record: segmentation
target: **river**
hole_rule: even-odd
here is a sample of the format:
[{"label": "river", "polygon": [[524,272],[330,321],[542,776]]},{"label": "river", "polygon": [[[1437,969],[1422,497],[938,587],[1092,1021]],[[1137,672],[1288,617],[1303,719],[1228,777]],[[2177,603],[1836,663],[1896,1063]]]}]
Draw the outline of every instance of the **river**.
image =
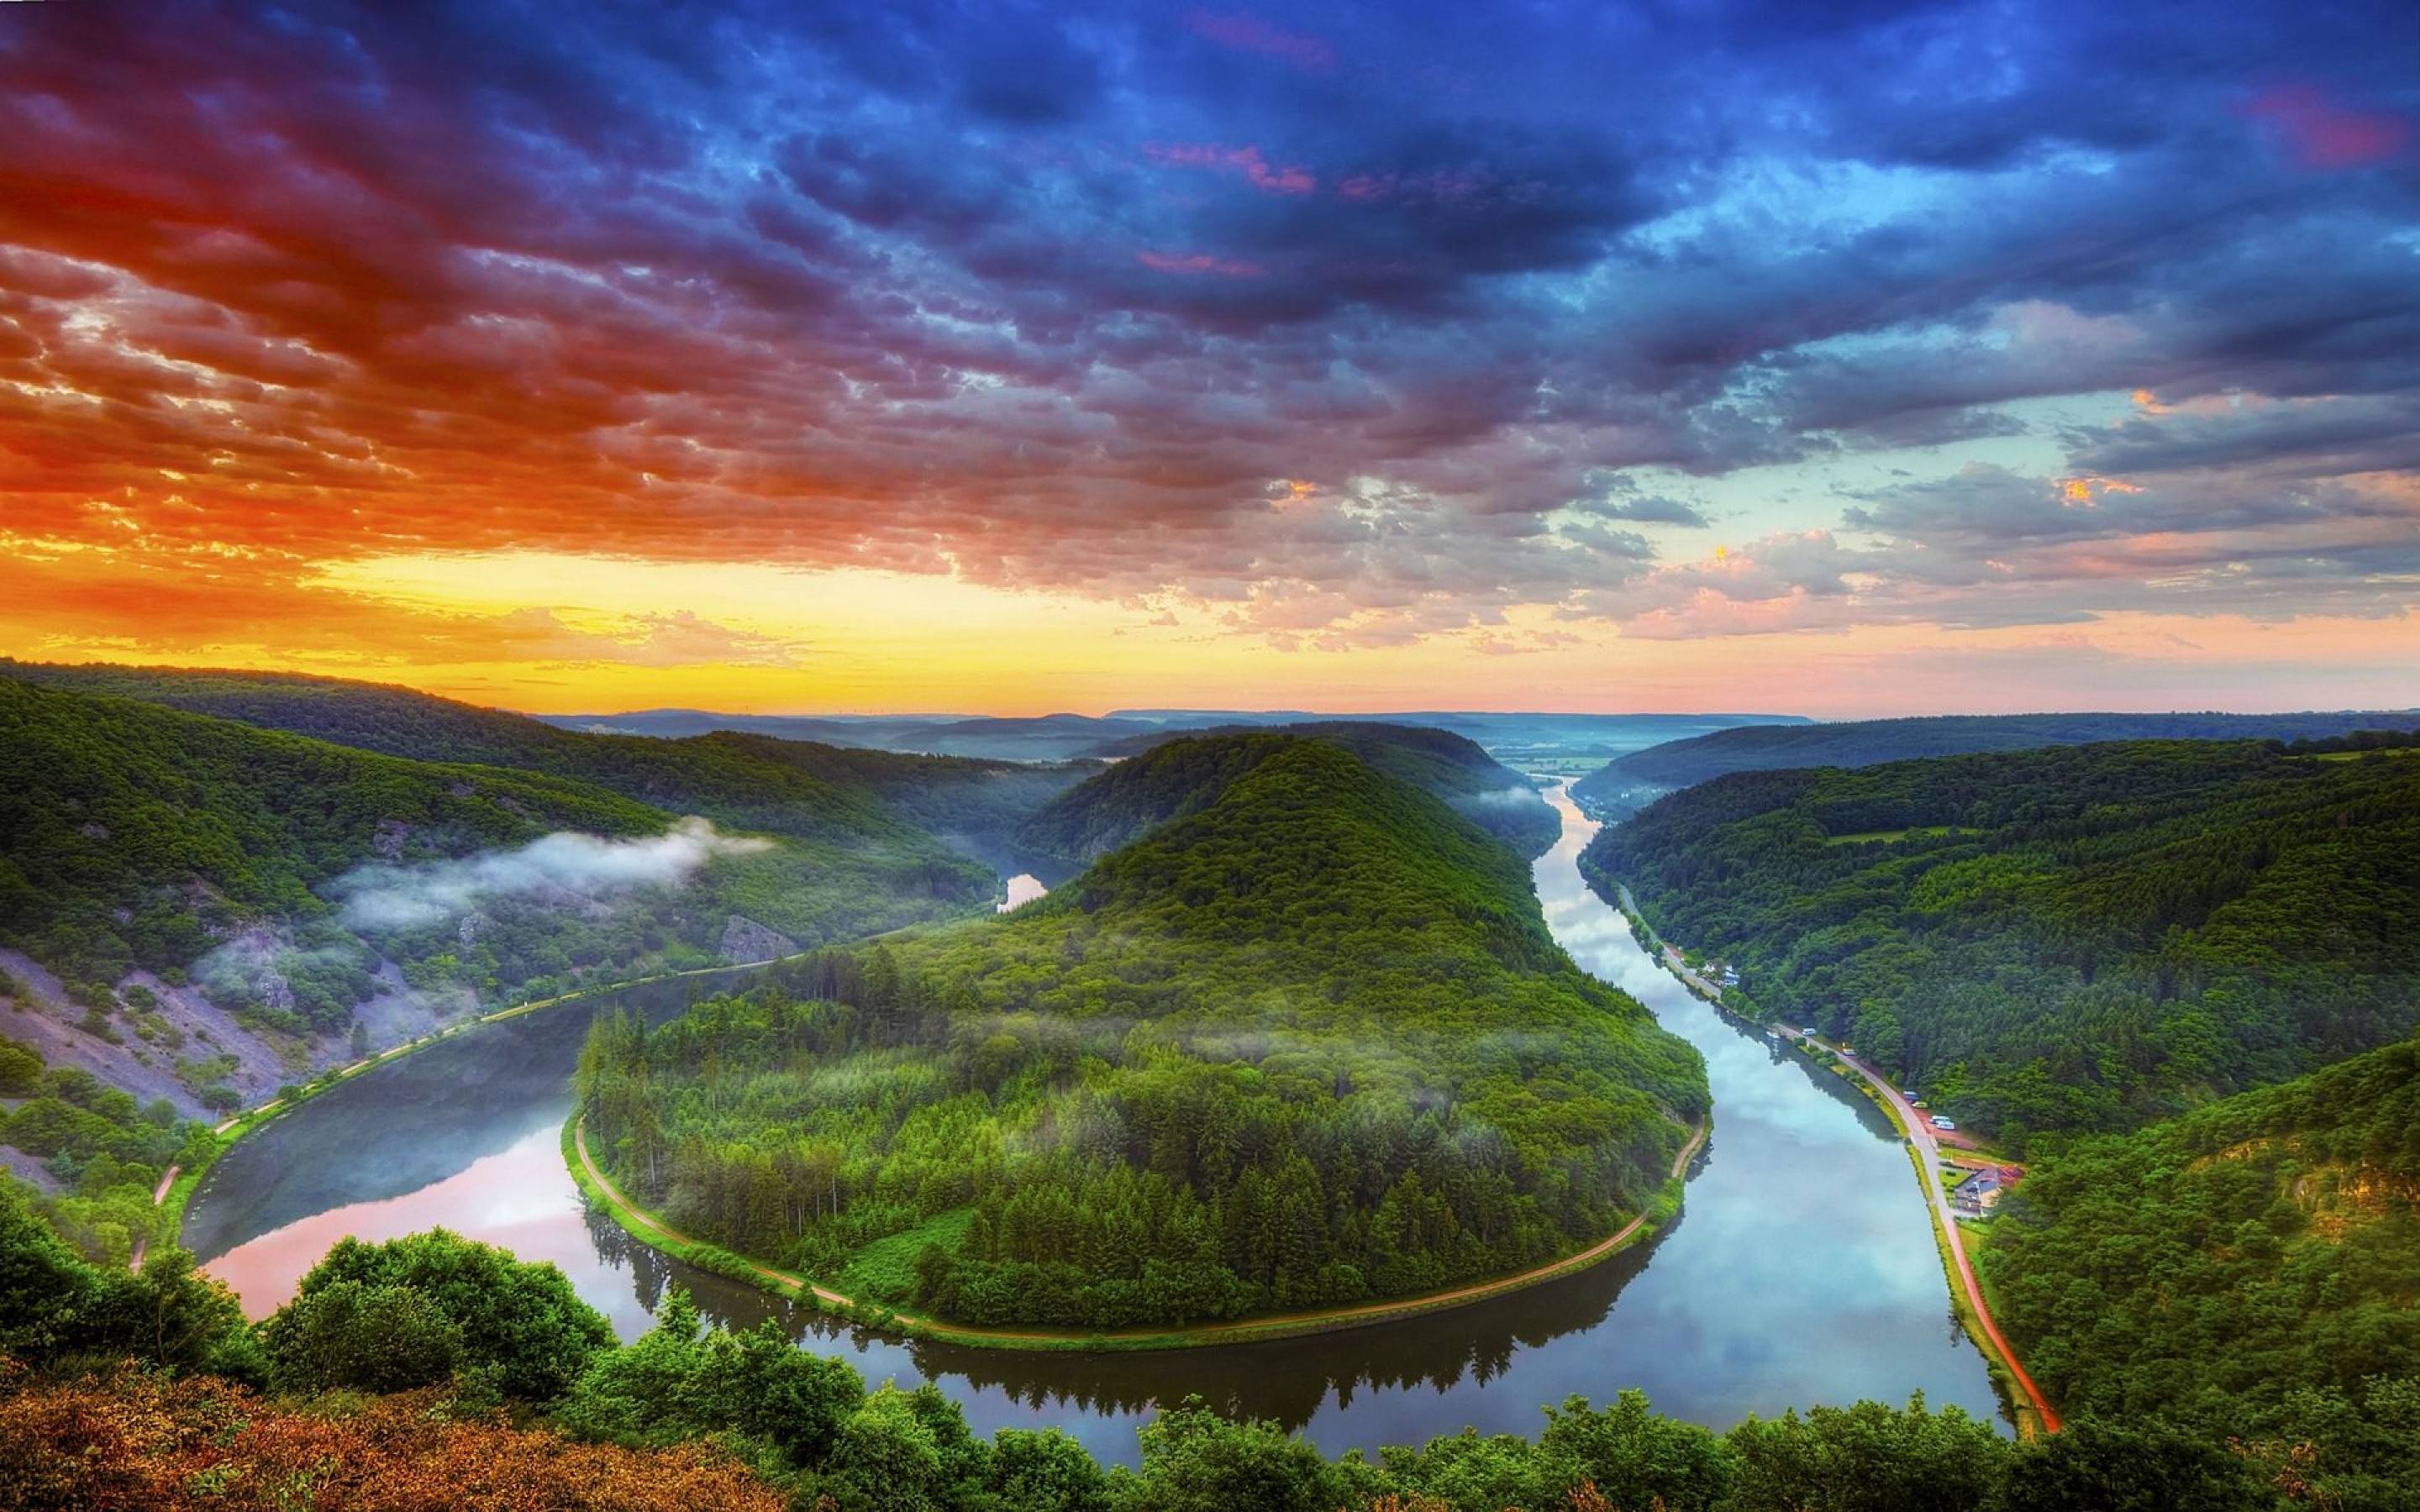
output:
[{"label": "river", "polygon": [[[626,1339],[643,1331],[667,1280],[689,1287],[709,1319],[742,1327],[776,1316],[808,1347],[846,1356],[873,1382],[934,1381],[962,1404],[974,1429],[1060,1425],[1106,1460],[1133,1463],[1138,1425],[1187,1394],[1299,1428],[1329,1454],[1459,1431],[1536,1433],[1544,1404],[1643,1387],[1657,1410],[1718,1427],[1794,1406],[1912,1394],[1993,1418],[1999,1412],[1982,1358],[1959,1331],[1919,1189],[1896,1135],[1871,1103],[1761,1035],[1730,1025],[1655,965],[1576,872],[1577,854],[1596,829],[1557,789],[1562,841],[1534,865],[1535,885],[1552,931],[1581,965],[1636,997],[1705,1056],[1715,1105],[1714,1134],[1695,1167],[1682,1218],[1659,1237],[1577,1275],[1492,1301],[1386,1325],[1242,1347],[1105,1355],[985,1350],[876,1335],[664,1258],[585,1209],[558,1152],[568,1077],[590,1015],[578,1005],[504,1021],[369,1071],[240,1141],[212,1169],[188,1207],[184,1239],[259,1317],[289,1297],[302,1272],[342,1235],[380,1240],[441,1226],[557,1265]],[[671,981],[625,995],[657,1016],[675,1011],[700,986]]]}]

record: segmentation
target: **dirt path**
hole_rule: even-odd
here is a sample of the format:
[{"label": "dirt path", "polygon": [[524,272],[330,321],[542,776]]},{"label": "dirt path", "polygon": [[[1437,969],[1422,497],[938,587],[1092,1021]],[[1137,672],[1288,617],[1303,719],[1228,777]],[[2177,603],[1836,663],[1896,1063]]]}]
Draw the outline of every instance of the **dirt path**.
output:
[{"label": "dirt path", "polygon": [[[1005,1330],[953,1324],[901,1312],[891,1314],[901,1326],[937,1336],[1001,1344],[1069,1345],[1165,1338],[1210,1342],[1231,1334],[1240,1340],[1269,1332],[1291,1334],[1320,1331],[1416,1312],[1427,1312],[1507,1292],[1584,1268],[1626,1244],[1648,1221],[1643,1212],[1611,1236],[1576,1254],[1525,1272],[1435,1293],[1340,1308],[1268,1316],[1237,1321],[1159,1328],[1081,1332]],[[574,1124],[573,1140],[583,1171],[633,1222],[675,1243],[695,1245],[705,1243],[668,1227],[630,1200],[593,1160],[585,1141],[583,1119]],[[742,1259],[759,1276],[844,1309],[860,1305],[856,1300],[793,1273]],[[1680,1180],[1708,1134],[1709,1123],[1703,1118],[1676,1157],[1669,1175]]]},{"label": "dirt path", "polygon": [[[2033,1407],[2045,1431],[2055,1433],[2060,1430],[2061,1419],[2024,1366],[1991,1313],[1940,1177],[1940,1145],[1926,1115],[1916,1108],[1885,1079],[1853,1057],[1841,1057],[1842,1064],[1875,1088],[1897,1114],[1917,1149],[1928,1200],[1937,1215],[1961,1283],[1981,1326]],[[1807,1037],[1784,1026],[1781,1033],[1795,1041]]]},{"label": "dirt path", "polygon": [[[179,1165],[172,1164],[164,1171],[154,1192],[153,1201],[155,1209],[163,1205],[181,1169]],[[130,1269],[139,1274],[147,1252],[147,1239],[138,1238],[132,1247],[130,1257]]]}]

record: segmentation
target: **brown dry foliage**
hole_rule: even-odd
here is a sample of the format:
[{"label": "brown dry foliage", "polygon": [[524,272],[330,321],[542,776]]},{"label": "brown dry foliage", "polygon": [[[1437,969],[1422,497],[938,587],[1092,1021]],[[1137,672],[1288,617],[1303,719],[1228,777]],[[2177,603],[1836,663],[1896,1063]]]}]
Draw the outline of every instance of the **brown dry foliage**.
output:
[{"label": "brown dry foliage", "polygon": [[64,1383],[33,1381],[17,1363],[0,1359],[0,1509],[85,1508],[108,1512],[192,1507],[228,1512],[342,1508],[361,1512],[433,1512],[462,1507],[520,1512],[626,1509],[638,1512],[780,1512],[785,1500],[739,1463],[702,1447],[645,1452],[572,1443],[552,1432],[447,1417],[438,1392],[367,1399],[357,1412],[302,1412],[213,1379],[170,1380],[131,1369],[110,1379]]}]

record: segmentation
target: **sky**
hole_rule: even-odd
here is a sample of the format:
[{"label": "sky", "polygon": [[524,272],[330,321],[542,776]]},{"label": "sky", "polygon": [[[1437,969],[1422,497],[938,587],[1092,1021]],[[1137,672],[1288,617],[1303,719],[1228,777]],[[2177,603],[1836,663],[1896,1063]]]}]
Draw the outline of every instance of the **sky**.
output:
[{"label": "sky", "polygon": [[2420,9],[2394,4],[1736,3],[1137,5],[246,4],[57,1],[0,7],[0,652],[25,658],[266,667],[377,679],[520,709],[1037,712],[1139,706],[1779,711],[1835,717],[2028,709],[2400,707],[2420,704]]}]

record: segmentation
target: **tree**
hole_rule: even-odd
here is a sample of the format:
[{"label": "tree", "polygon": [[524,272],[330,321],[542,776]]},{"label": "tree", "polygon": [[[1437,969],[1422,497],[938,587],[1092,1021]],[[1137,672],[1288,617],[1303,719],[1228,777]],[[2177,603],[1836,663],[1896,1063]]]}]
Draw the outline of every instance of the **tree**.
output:
[{"label": "tree", "polygon": [[68,1350],[83,1347],[91,1337],[99,1274],[36,1214],[23,1197],[24,1188],[11,1176],[0,1176],[0,1352],[33,1362],[46,1361]]},{"label": "tree", "polygon": [[2070,1423],[2062,1432],[2036,1440],[2016,1453],[1992,1504],[1994,1512],[2258,1512],[2274,1504],[2274,1498],[2242,1460],[2214,1444],[2162,1427],[2116,1425],[2086,1417]]},{"label": "tree", "polygon": [[1702,1427],[1652,1413],[1643,1391],[1626,1390],[1602,1411],[1590,1411],[1586,1398],[1574,1395],[1559,1409],[1546,1408],[1549,1426],[1540,1441],[1541,1449],[1576,1465],[1581,1473],[1612,1505],[1628,1508],[1659,1504],[1670,1512],[1705,1512],[1719,1503],[1733,1474],[1732,1456],[1723,1439]]},{"label": "tree", "polygon": [[1027,1512],[1109,1512],[1108,1476],[1081,1443],[1056,1428],[1039,1430],[1002,1428],[994,1435],[989,1487],[1002,1507]]},{"label": "tree", "polygon": [[573,1385],[593,1356],[614,1342],[605,1319],[580,1300],[555,1265],[521,1263],[504,1251],[438,1229],[372,1245],[351,1238],[341,1240],[302,1281],[288,1312],[339,1283],[350,1282],[365,1288],[404,1288],[419,1293],[432,1315],[448,1320],[460,1332],[459,1366],[493,1371],[497,1388],[512,1397],[536,1402],[554,1401]]},{"label": "tree", "polygon": [[309,1393],[336,1387],[385,1394],[440,1383],[452,1377],[464,1356],[462,1331],[427,1294],[408,1287],[369,1285],[344,1279],[304,1294],[271,1318],[263,1329],[274,1382],[281,1391]]},{"label": "tree", "polygon": [[1775,1420],[1746,1419],[1726,1437],[1737,1463],[1729,1494],[1732,1504],[1748,1508],[1795,1508],[1809,1512],[1979,1512],[1998,1481],[2009,1449],[1987,1423],[1971,1418],[1955,1406],[1931,1413],[1918,1394],[1904,1411],[1866,1400],[1848,1408],[1819,1407]]},{"label": "tree", "polygon": [[1118,1483],[1115,1505],[1137,1512],[1218,1512],[1248,1507],[1273,1512],[1326,1512],[1364,1500],[1374,1486],[1355,1486],[1352,1473],[1327,1463],[1313,1446],[1267,1421],[1233,1421],[1216,1412],[1195,1396],[1140,1428],[1140,1470]]},{"label": "tree", "polygon": [[887,1384],[841,1425],[830,1460],[832,1479],[841,1489],[843,1505],[851,1512],[931,1512],[945,1505],[942,1455],[932,1430],[915,1410],[907,1394]]},{"label": "tree", "polygon": [[30,1097],[39,1089],[44,1066],[44,1060],[38,1051],[16,1041],[0,1038],[0,1097]]}]

